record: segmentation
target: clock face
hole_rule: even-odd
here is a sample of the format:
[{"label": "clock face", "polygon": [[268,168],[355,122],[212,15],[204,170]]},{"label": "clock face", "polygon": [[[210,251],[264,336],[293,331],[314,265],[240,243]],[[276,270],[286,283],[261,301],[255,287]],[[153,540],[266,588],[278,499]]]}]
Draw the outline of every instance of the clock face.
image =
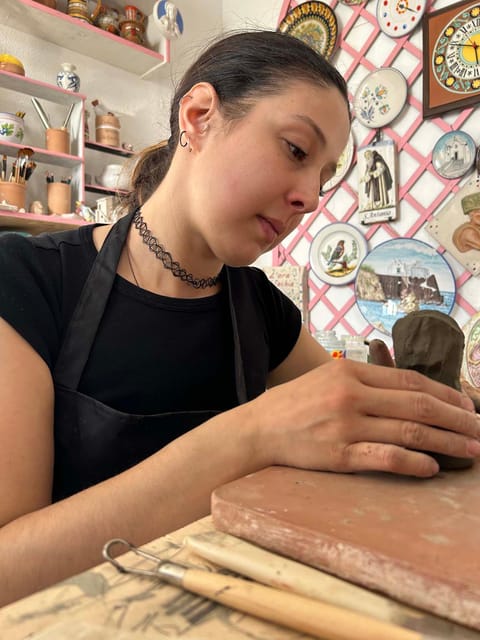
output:
[{"label": "clock face", "polygon": [[401,37],[411,32],[419,23],[426,7],[426,0],[378,0],[377,7],[377,19],[380,29],[390,37]]},{"label": "clock face", "polygon": [[447,91],[462,95],[480,92],[480,4],[475,4],[458,13],[442,30],[438,37],[432,52],[432,71],[437,82]]}]

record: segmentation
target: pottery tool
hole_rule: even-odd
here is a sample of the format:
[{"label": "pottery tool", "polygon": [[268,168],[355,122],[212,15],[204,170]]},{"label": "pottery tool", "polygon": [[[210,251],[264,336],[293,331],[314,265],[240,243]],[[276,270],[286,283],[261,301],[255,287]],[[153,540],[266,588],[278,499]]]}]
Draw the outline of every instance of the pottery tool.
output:
[{"label": "pottery tool", "polygon": [[381,473],[344,474],[302,470],[285,467],[269,467],[218,488],[212,493],[212,516],[215,528],[285,556],[452,621],[480,630],[480,564],[474,559],[478,557],[478,524],[480,520],[480,463],[469,469],[452,472],[441,472],[429,480]]},{"label": "pottery tool", "polygon": [[47,129],[51,128],[51,125],[48,117],[41,104],[36,97],[31,97],[31,100],[36,111],[45,129]]},{"label": "pottery tool", "polygon": [[61,128],[63,129],[67,129],[72,115],[73,110],[75,105],[73,104],[71,104],[71,105],[66,116]]},{"label": "pottery tool", "polygon": [[[327,640],[390,640],[422,640],[422,636],[418,633],[388,624],[305,597],[241,579],[165,561],[135,547],[123,539],[112,539],[103,547],[103,557],[116,567],[121,573],[129,573],[159,579],[235,609],[277,624]],[[153,569],[144,569],[126,566],[111,556],[110,549],[116,545],[121,545],[138,556],[153,562]]]},{"label": "pottery tool", "polygon": [[434,630],[436,640],[478,640],[478,634],[446,620],[417,609],[412,608],[316,569],[271,552],[231,535],[216,531],[210,531],[205,533],[188,536],[184,539],[184,546],[200,557],[218,566],[270,586],[318,600],[421,633],[428,635]]}]

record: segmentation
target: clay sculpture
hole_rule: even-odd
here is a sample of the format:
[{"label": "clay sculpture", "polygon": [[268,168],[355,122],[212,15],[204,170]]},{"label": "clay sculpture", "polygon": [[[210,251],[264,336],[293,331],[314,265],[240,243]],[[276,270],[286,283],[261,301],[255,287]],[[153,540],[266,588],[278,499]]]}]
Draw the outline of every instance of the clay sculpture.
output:
[{"label": "clay sculpture", "polygon": [[[464,346],[464,335],[461,329],[454,319],[443,313],[433,310],[421,310],[410,313],[396,321],[392,329],[392,334],[396,368],[413,369],[431,378],[461,391],[460,375]],[[473,466],[474,459],[449,456],[432,452],[426,453],[436,459],[442,470],[464,469]]]}]

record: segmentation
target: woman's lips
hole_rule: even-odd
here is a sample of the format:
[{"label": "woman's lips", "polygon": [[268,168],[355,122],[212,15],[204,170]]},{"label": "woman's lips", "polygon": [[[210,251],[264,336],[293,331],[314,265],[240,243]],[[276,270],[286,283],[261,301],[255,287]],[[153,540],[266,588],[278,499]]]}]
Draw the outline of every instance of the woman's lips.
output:
[{"label": "woman's lips", "polygon": [[257,216],[263,231],[269,243],[271,243],[283,232],[283,227],[282,223],[276,220],[272,219],[266,218],[260,215]]}]

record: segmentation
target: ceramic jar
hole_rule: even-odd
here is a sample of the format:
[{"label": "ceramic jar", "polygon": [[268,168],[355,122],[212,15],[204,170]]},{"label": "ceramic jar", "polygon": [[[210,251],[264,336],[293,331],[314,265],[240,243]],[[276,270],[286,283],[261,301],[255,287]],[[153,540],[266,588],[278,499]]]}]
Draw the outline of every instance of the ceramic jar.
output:
[{"label": "ceramic jar", "polygon": [[65,62],[61,64],[61,68],[57,74],[56,78],[56,82],[57,86],[63,89],[74,92],[78,92],[80,88],[80,78],[76,72],[76,66],[70,63]]},{"label": "ceramic jar", "polygon": [[96,5],[92,13],[90,13],[89,0],[68,0],[67,11],[68,15],[77,19],[93,24],[98,16],[102,4],[102,0],[96,0]]},{"label": "ceramic jar", "polygon": [[101,174],[96,179],[97,182],[104,187],[112,190],[119,189],[124,190],[128,189],[129,181],[128,176],[125,174],[123,165],[119,164],[109,164],[105,165]]},{"label": "ceramic jar", "polygon": [[119,23],[120,15],[118,10],[114,8],[108,7],[103,4],[98,15],[94,24],[103,30],[104,30],[114,34],[119,34]]},{"label": "ceramic jar", "polygon": [[0,112],[0,139],[5,139],[9,142],[21,143],[24,136],[24,119],[12,113],[4,112]]}]

